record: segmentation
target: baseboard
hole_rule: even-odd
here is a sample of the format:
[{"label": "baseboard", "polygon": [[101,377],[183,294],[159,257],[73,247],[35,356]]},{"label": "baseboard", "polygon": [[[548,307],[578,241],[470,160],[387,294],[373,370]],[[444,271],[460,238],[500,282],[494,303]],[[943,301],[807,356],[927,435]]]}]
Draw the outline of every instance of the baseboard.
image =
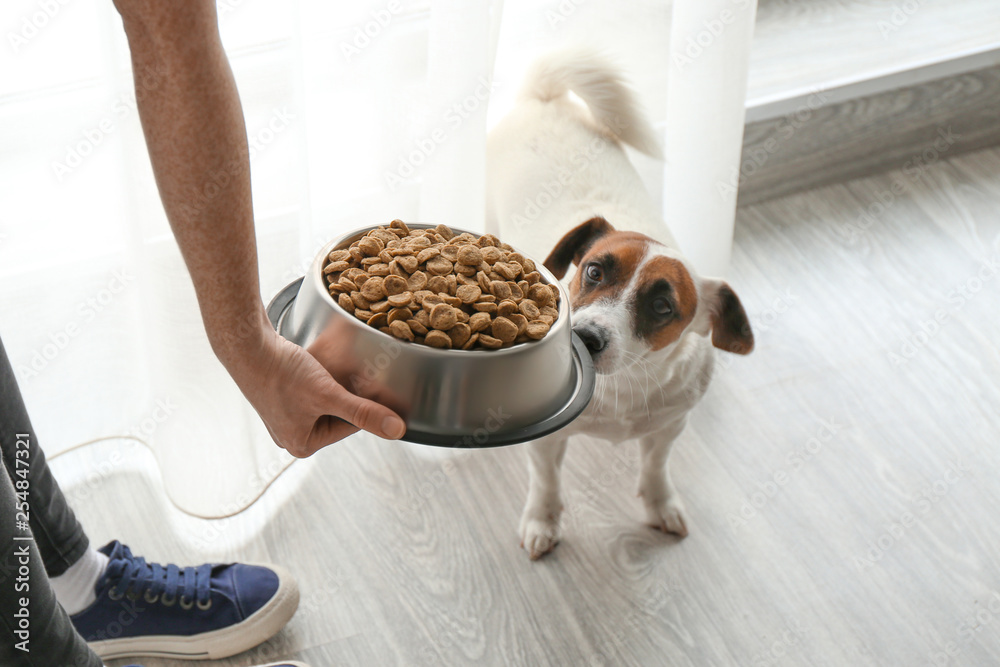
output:
[{"label": "baseboard", "polygon": [[972,54],[905,72],[893,72],[878,80],[850,81],[823,90],[801,91],[784,99],[773,99],[749,108],[739,176],[734,173],[731,186],[738,180],[740,205],[749,204],[807,189],[916,164],[1000,144],[1000,50]]}]

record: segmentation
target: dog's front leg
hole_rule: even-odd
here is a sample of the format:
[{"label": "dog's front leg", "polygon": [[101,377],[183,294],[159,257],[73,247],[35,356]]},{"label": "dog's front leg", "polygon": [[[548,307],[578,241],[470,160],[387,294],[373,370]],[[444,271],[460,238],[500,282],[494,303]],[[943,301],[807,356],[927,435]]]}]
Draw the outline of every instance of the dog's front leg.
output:
[{"label": "dog's front leg", "polygon": [[560,514],[563,508],[560,496],[560,468],[565,454],[568,436],[556,432],[528,444],[529,462],[529,493],[520,523],[521,546],[528,551],[530,559],[535,560],[552,550],[559,540],[559,526]]},{"label": "dog's front leg", "polygon": [[683,537],[688,535],[684,506],[673,483],[667,466],[668,458],[672,445],[687,423],[685,418],[654,433],[640,438],[641,465],[638,484],[638,494],[643,500],[649,524],[669,533],[674,533]]}]

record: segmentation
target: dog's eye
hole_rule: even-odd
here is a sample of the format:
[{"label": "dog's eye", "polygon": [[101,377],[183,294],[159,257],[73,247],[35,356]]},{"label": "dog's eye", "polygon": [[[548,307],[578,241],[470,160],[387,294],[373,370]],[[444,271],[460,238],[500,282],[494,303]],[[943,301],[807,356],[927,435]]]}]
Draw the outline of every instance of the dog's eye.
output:
[{"label": "dog's eye", "polygon": [[587,279],[591,282],[595,283],[600,282],[603,276],[603,271],[599,264],[592,263],[587,265],[585,272]]},{"label": "dog's eye", "polygon": [[668,299],[664,297],[657,297],[652,302],[652,307],[655,313],[662,316],[672,313],[672,308]]}]

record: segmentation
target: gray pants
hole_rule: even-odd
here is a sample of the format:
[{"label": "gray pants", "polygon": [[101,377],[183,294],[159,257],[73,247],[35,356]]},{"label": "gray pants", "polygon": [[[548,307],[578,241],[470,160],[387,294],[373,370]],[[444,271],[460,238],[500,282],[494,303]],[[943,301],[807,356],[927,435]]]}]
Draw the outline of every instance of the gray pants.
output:
[{"label": "gray pants", "polygon": [[32,428],[12,369],[0,339],[0,444],[6,475],[0,473],[0,665],[14,667],[102,667],[102,662],[87,646],[56,599],[48,579],[62,574],[85,553],[89,545],[88,539],[50,471]]}]

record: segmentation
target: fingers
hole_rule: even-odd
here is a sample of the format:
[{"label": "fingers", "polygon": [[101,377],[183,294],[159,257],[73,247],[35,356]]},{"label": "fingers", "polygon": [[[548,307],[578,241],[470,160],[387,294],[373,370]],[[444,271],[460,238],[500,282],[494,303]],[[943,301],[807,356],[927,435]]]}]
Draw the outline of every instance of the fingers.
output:
[{"label": "fingers", "polygon": [[358,427],[338,417],[326,416],[319,418],[307,444],[308,456],[326,446],[339,441],[359,431]]},{"label": "fingers", "polygon": [[399,416],[387,407],[373,401],[357,396],[338,384],[334,384],[330,392],[328,412],[347,421],[359,428],[384,438],[393,440],[401,438],[404,434],[406,429],[405,424]]},{"label": "fingers", "polygon": [[309,457],[317,451],[362,429],[385,439],[398,439],[404,435],[406,429],[404,421],[389,408],[375,401],[357,396],[341,385],[323,369],[309,374],[310,386],[303,399],[290,405],[284,400],[277,415],[267,414],[279,418],[265,419],[265,412],[260,412],[274,441],[295,457],[302,458]]},{"label": "fingers", "polygon": [[359,428],[341,418],[324,415],[317,420],[312,430],[306,438],[283,442],[271,432],[272,437],[277,445],[296,458],[308,458],[324,447],[339,441],[359,431]]}]

